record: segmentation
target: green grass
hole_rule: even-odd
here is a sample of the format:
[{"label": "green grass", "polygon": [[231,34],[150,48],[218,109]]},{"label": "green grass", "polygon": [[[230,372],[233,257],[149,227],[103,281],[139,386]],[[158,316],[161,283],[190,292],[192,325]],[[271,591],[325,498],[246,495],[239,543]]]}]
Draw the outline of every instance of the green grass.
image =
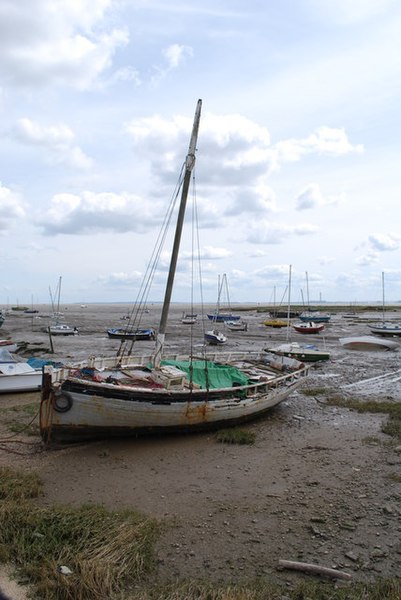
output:
[{"label": "green grass", "polygon": [[333,583],[318,581],[303,581],[291,587],[284,587],[266,580],[261,580],[250,583],[228,585],[205,582],[194,582],[174,583],[164,586],[155,586],[138,591],[133,595],[128,595],[126,600],[281,600],[285,599],[292,600],[401,600],[401,578],[388,581],[380,580],[371,585],[357,584],[337,589]]},{"label": "green grass", "polygon": [[[34,402],[28,404],[6,408],[1,411],[5,416],[4,422],[10,431],[14,433],[24,433],[29,436],[39,436],[40,432],[39,427],[39,409],[40,407],[38,402]],[[6,416],[10,414],[10,418]]]},{"label": "green grass", "polygon": [[[312,579],[302,575],[290,585],[284,586],[267,578],[241,583],[219,583],[202,580],[159,582],[155,576],[154,565],[154,544],[162,527],[160,523],[133,510],[109,511],[102,506],[88,505],[75,508],[57,506],[39,507],[36,500],[42,493],[42,485],[36,474],[16,472],[8,468],[0,468],[0,562],[9,562],[15,565],[18,578],[31,585],[32,597],[38,600],[281,600],[384,600],[401,600],[401,579],[379,580],[372,584],[353,583],[338,589],[333,581]],[[58,571],[60,566],[67,566],[73,572],[67,576]]]},{"label": "green grass", "polygon": [[38,476],[34,473],[21,473],[7,467],[0,467],[0,500],[15,501],[25,500],[39,497],[42,492],[42,484]]},{"label": "green grass", "polygon": [[317,387],[313,388],[305,388],[302,390],[302,394],[306,396],[310,396],[312,397],[320,395],[328,394],[329,393],[329,389],[324,387]]},{"label": "green grass", "polygon": [[223,429],[217,432],[216,436],[216,440],[220,443],[246,445],[244,444],[250,445],[254,444],[256,438],[255,433],[245,430],[237,428],[230,428],[226,429]]},{"label": "green grass", "polygon": [[327,404],[346,408],[358,411],[360,413],[380,413],[388,415],[388,420],[382,427],[382,432],[397,440],[401,440],[401,403],[385,401],[362,401],[350,398],[346,398],[338,396],[328,396],[327,400]]},{"label": "green grass", "polygon": [[[94,600],[98,598],[110,599],[125,587],[139,581],[153,566],[153,548],[159,529],[157,521],[130,510],[120,511],[108,511],[102,506],[88,505],[77,508],[65,507],[41,507],[30,500],[40,494],[41,488],[38,478],[32,474],[14,473],[6,468],[1,470],[0,534],[0,561],[14,563],[20,577],[33,586],[36,597],[46,600]],[[58,572],[59,566],[66,566],[73,572],[69,576]]]}]

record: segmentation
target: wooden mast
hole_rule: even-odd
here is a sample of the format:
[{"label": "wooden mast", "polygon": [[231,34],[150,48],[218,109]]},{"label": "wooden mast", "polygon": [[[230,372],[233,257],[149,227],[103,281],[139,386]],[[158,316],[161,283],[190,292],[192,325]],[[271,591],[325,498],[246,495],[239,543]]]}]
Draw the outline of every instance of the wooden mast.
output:
[{"label": "wooden mast", "polygon": [[200,98],[197,103],[188,153],[186,157],[185,168],[181,197],[171,258],[162,311],[156,342],[156,346],[152,362],[155,367],[159,366],[163,349],[166,329],[176,268],[179,251],[187,200],[192,171],[195,164],[195,156],[201,111],[202,101]]}]

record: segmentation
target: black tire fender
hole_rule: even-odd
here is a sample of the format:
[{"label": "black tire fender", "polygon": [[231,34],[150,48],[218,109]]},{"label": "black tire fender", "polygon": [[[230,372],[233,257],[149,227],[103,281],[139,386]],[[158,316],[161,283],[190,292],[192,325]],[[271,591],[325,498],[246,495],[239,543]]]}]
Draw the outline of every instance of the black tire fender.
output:
[{"label": "black tire fender", "polygon": [[53,405],[56,412],[63,413],[68,412],[71,408],[73,404],[73,400],[71,394],[67,392],[63,391],[55,394],[54,395]]}]

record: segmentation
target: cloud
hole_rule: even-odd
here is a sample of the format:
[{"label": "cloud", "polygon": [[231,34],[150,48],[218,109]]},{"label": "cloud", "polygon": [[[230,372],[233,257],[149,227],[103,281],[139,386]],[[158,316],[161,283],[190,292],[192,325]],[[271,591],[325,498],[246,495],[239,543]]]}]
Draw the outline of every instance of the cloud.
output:
[{"label": "cloud", "polygon": [[259,244],[279,244],[284,242],[287,238],[295,236],[305,236],[315,234],[318,230],[318,228],[310,224],[301,224],[293,226],[278,224],[273,224],[265,220],[264,220],[250,224],[246,238],[248,242]]},{"label": "cloud", "polygon": [[[229,181],[232,186],[267,175],[275,155],[270,147],[270,137],[267,129],[240,115],[213,115],[207,112],[202,119],[200,129],[202,140],[199,151],[202,160],[197,168],[202,174],[202,180],[211,185]],[[152,162],[152,170],[167,181],[171,181],[171,173],[177,173],[188,148],[188,138],[192,128],[192,118],[176,116],[169,120],[156,116],[136,119],[126,123],[125,127],[135,147],[140,149],[143,156]]]},{"label": "cloud", "polygon": [[136,69],[131,66],[126,66],[118,69],[113,73],[109,79],[104,82],[105,87],[108,85],[113,85],[119,82],[132,82],[138,87],[142,84],[142,80],[139,73],[137,69]]},{"label": "cloud", "polygon": [[75,2],[68,0],[32,0],[28,3],[2,0],[0,7],[0,50],[2,58],[0,65],[0,78],[9,85],[24,86],[40,86],[60,84],[85,89],[90,88],[102,72],[111,65],[113,55],[118,47],[127,44],[129,38],[126,29],[103,29],[106,13],[117,3],[113,0],[82,0]]},{"label": "cloud", "polygon": [[323,256],[325,255],[318,257],[318,263],[323,266],[324,265],[326,265],[331,264],[335,262],[335,260],[333,257]]},{"label": "cloud", "polygon": [[161,222],[161,211],[157,203],[150,203],[137,196],[126,193],[117,194],[107,192],[97,193],[86,191],[79,194],[62,193],[55,195],[52,199],[46,216],[37,220],[37,224],[42,227],[46,235],[96,233],[101,231],[126,232],[132,231],[144,233]]},{"label": "cloud", "polygon": [[232,252],[224,248],[215,247],[209,246],[205,246],[200,254],[202,259],[211,260],[218,260],[226,258],[232,256]]},{"label": "cloud", "polygon": [[377,263],[378,261],[379,256],[377,252],[371,251],[369,252],[356,258],[356,264],[362,267],[367,267]]},{"label": "cloud", "polygon": [[44,126],[27,118],[20,118],[16,123],[12,131],[12,133],[17,140],[24,144],[44,148],[48,153],[48,161],[53,164],[62,164],[74,168],[85,170],[93,166],[93,160],[83,152],[80,147],[74,144],[75,135],[69,127],[63,124]]},{"label": "cloud", "polygon": [[155,86],[171,72],[181,66],[188,58],[192,58],[193,54],[193,50],[191,47],[175,43],[169,46],[162,51],[164,62],[163,66],[155,66],[154,69],[155,73],[151,79],[151,83]]},{"label": "cloud", "polygon": [[304,156],[310,154],[318,154],[336,156],[340,156],[352,153],[362,153],[364,150],[363,145],[359,144],[354,145],[350,143],[344,129],[340,128],[331,128],[323,125],[305,139],[289,139],[276,143],[275,148],[279,161],[284,162],[291,162],[298,161]]},{"label": "cloud", "polygon": [[343,202],[345,198],[344,194],[339,194],[338,196],[324,197],[320,189],[319,185],[315,183],[311,183],[304,188],[297,197],[295,203],[297,210],[304,210],[326,205],[336,205]]},{"label": "cloud", "polygon": [[102,286],[109,287],[126,287],[137,286],[142,280],[143,274],[138,271],[134,271],[130,273],[124,272],[113,272],[108,275],[104,276],[99,276],[96,281],[100,283]]},{"label": "cloud", "polygon": [[373,234],[368,237],[369,242],[374,249],[378,251],[393,251],[399,249],[400,246],[401,236],[392,234]]},{"label": "cloud", "polygon": [[0,183],[0,233],[3,234],[7,232],[17,220],[25,217],[25,211],[19,194],[4,186]]},{"label": "cloud", "polygon": [[307,3],[313,12],[331,23],[346,24],[348,25],[376,18],[381,14],[387,12],[393,6],[398,5],[397,0],[338,0],[334,3],[328,2],[323,2],[320,0],[308,0]]},{"label": "cloud", "polygon": [[224,212],[225,216],[236,216],[245,213],[264,214],[277,212],[276,197],[274,191],[261,180],[252,186],[242,186],[236,190],[232,198]]},{"label": "cloud", "polygon": [[[240,115],[213,115],[206,112],[201,123],[202,142],[199,147],[196,169],[200,200],[198,206],[201,227],[216,227],[219,218],[226,216],[236,216],[243,213],[267,214],[277,211],[274,191],[267,185],[266,180],[273,167],[274,155],[270,145],[270,136],[267,129]],[[152,117],[131,120],[126,125],[126,131],[132,140],[135,150],[140,149],[140,156],[149,162],[151,172],[160,181],[159,190],[164,186],[170,186],[176,178],[188,148],[188,139],[192,126],[192,119],[176,115],[171,121],[156,115]]]}]

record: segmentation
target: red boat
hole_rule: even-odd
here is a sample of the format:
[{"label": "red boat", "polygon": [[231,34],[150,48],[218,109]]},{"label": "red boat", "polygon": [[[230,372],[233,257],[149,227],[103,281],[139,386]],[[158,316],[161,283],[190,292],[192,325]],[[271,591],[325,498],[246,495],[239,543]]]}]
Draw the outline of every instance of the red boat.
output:
[{"label": "red boat", "polygon": [[316,334],[323,330],[324,328],[324,324],[322,323],[316,323],[312,321],[307,322],[296,325],[293,325],[294,329],[298,332],[304,334]]}]

